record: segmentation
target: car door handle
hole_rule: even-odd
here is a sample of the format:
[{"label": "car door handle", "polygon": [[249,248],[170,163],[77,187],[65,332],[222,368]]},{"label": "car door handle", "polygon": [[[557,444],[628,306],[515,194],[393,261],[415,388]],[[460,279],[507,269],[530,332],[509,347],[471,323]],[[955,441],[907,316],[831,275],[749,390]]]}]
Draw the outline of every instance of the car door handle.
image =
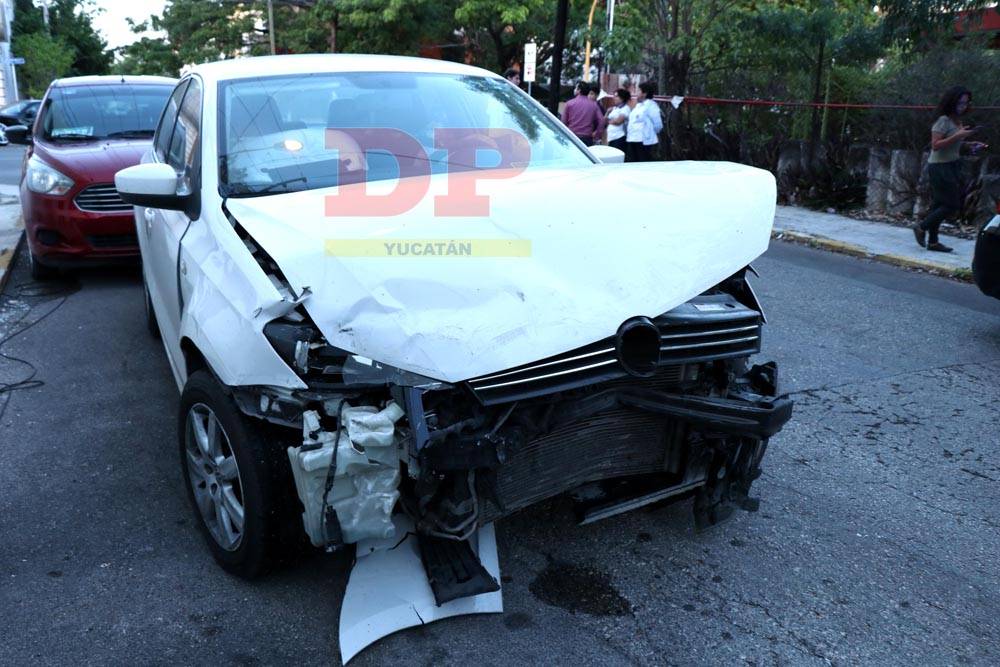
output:
[{"label": "car door handle", "polygon": [[143,214],[146,225],[147,234],[151,231],[151,227],[155,214],[154,210],[151,208],[145,208]]}]

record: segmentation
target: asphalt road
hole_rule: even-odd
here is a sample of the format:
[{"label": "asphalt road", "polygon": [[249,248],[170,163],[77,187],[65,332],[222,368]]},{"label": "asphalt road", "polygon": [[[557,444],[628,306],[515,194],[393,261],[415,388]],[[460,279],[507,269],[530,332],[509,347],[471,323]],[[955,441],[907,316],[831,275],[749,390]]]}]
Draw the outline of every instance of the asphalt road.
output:
[{"label": "asphalt road", "polygon": [[24,155],[25,147],[19,145],[9,144],[6,146],[0,146],[0,184],[9,185],[18,185],[20,182],[20,177],[21,163]]},{"label": "asphalt road", "polygon": [[[393,635],[361,654],[355,664],[680,664],[795,664],[994,665],[1000,663],[1000,419],[1000,303],[981,296],[972,286],[779,243],[759,263],[759,291],[769,315],[764,357],[776,359],[798,404],[793,422],[771,444],[764,475],[755,486],[762,508],[701,535],[693,533],[689,504],[651,508],[582,528],[574,525],[566,502],[555,500],[500,522],[498,530],[506,614],[453,619]],[[199,539],[182,488],[174,431],[177,396],[162,349],[145,333],[140,283],[135,272],[81,275],[57,310],[3,348],[34,363],[43,386],[12,393],[0,422],[0,664],[177,663],[259,664],[335,662],[339,604],[345,583],[336,562],[321,555],[259,583],[238,582],[217,568]],[[62,295],[34,296],[21,258],[4,299],[0,332],[26,313],[30,322],[58,306]],[[10,381],[27,370],[4,360],[0,377]]]}]

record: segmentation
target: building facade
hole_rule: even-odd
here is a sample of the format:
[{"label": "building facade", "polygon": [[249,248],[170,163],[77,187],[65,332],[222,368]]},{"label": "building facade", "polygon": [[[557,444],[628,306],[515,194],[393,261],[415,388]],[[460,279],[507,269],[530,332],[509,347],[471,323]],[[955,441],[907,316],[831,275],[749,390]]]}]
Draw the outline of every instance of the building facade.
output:
[{"label": "building facade", "polygon": [[14,9],[14,0],[0,0],[0,102],[4,106],[18,101],[18,93],[15,67],[11,61],[13,56],[10,47]]}]

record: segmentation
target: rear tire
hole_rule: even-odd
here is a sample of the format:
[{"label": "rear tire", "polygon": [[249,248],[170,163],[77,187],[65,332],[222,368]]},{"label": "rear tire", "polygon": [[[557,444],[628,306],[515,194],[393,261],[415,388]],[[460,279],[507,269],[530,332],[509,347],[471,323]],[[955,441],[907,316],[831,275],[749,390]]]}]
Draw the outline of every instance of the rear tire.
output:
[{"label": "rear tire", "polygon": [[269,572],[297,551],[304,538],[304,530],[285,444],[267,437],[266,422],[249,419],[242,414],[224,388],[208,371],[200,370],[190,376],[182,393],[178,424],[180,460],[189,498],[199,527],[214,558],[224,570],[241,578],[252,579]]},{"label": "rear tire", "polygon": [[28,252],[31,278],[36,281],[47,281],[56,278],[59,274],[58,270],[50,266],[41,263],[29,247]]}]

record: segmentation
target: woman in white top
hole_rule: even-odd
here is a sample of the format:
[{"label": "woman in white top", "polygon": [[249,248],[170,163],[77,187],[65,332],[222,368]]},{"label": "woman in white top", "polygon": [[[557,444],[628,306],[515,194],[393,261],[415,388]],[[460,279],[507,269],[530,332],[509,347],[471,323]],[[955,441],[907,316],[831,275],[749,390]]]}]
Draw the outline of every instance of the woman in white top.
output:
[{"label": "woman in white top", "polygon": [[614,95],[614,106],[607,112],[607,142],[610,146],[626,152],[626,126],[631,110],[628,105],[631,95],[625,88],[619,88]]},{"label": "woman in white top", "polygon": [[652,98],[655,94],[655,85],[649,81],[639,84],[638,102],[629,115],[626,133],[626,162],[641,162],[653,160],[654,147],[658,144],[658,133],[664,128],[658,104]]}]

